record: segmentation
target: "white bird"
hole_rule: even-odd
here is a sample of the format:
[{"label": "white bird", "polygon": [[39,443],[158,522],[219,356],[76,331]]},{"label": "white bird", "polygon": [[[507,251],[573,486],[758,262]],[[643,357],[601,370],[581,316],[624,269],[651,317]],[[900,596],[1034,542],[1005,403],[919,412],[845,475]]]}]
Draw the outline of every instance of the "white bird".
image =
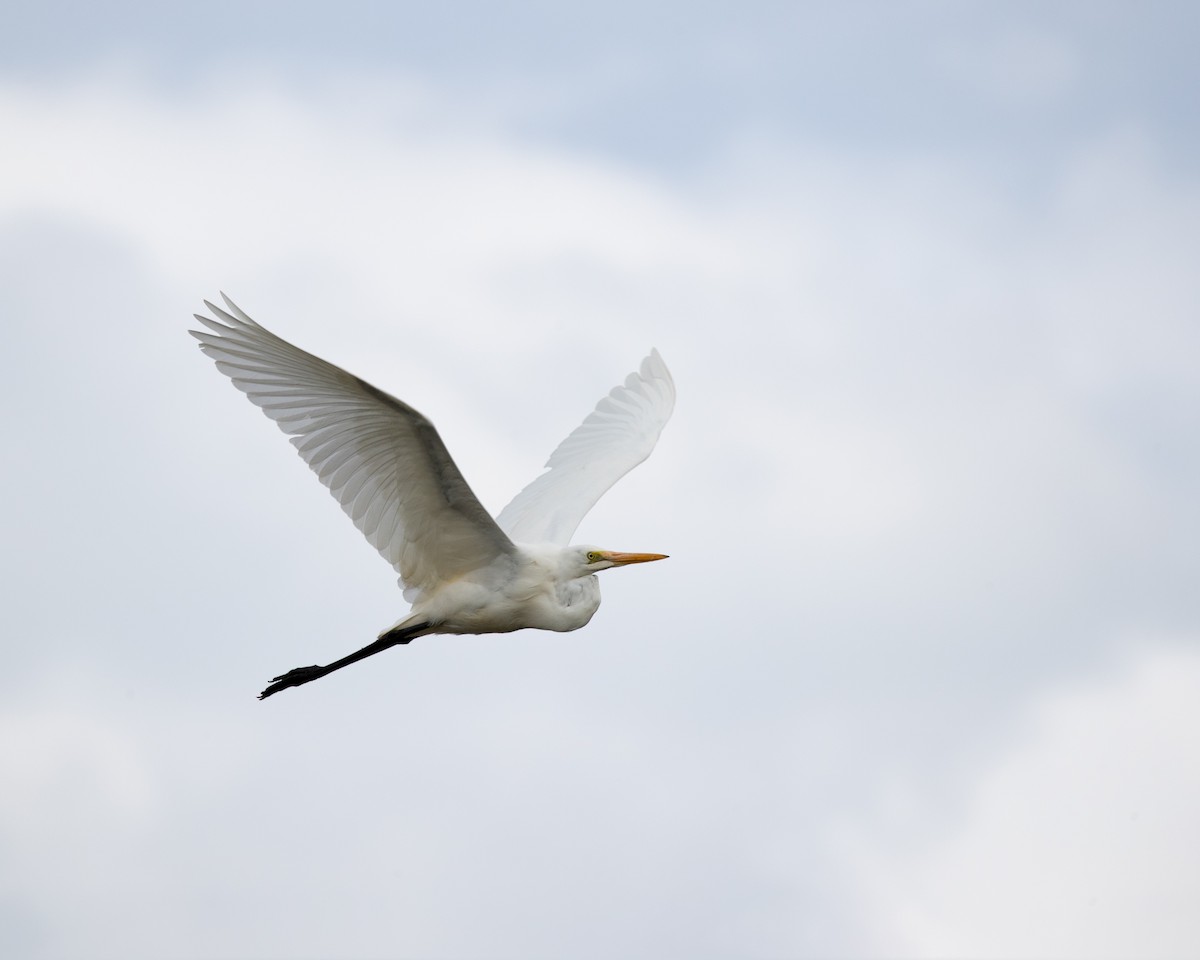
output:
[{"label": "white bird", "polygon": [[344,666],[423,635],[504,633],[526,628],[568,632],[586,626],[600,605],[598,570],[666,558],[663,554],[615,552],[588,545],[567,545],[584,515],[618,479],[649,456],[673,410],[676,390],[666,365],[654,349],[553,452],[543,473],[522,490],[493,520],[465,481],[431,422],[410,406],[349,373],[290,344],[257,324],[222,293],[227,311],[205,301],[215,318],[194,314],[212,332],[190,331],[223,374],[281,428],[366,538],[395,569],[411,611],[369,645],[333,663],[297,668],[274,678],[259,698],[318,679]]}]

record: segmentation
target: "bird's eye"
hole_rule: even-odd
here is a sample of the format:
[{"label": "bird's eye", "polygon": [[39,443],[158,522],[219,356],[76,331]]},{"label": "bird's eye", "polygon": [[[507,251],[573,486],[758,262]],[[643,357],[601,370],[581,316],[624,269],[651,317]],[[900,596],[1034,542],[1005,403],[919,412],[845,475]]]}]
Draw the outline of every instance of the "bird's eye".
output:
[{"label": "bird's eye", "polygon": [[586,556],[588,562],[593,563],[600,559],[599,553],[595,551],[589,551]]}]

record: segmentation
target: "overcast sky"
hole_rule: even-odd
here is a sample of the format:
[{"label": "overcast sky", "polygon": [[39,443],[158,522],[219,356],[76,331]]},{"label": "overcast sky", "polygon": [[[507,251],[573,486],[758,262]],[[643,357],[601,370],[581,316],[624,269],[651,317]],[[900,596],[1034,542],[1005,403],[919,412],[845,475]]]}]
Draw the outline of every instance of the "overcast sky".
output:
[{"label": "overcast sky", "polygon": [[[614,4],[196,4],[8,4],[0,18],[0,318],[5,339],[4,668],[0,673],[0,954],[16,957],[1187,957],[1200,941],[1200,506],[1200,153],[1194,4]],[[268,328],[412,403],[434,421],[484,505],[497,512],[604,393],[657,346],[676,377],[679,404],[654,456],[605,497],[579,528],[581,542],[671,554],[670,561],[603,575],[604,606],[583,632],[424,639],[261,703],[254,696],[274,674],[357,650],[406,612],[392,575],[270,423],[194,348],[190,316],[222,289]]]}]

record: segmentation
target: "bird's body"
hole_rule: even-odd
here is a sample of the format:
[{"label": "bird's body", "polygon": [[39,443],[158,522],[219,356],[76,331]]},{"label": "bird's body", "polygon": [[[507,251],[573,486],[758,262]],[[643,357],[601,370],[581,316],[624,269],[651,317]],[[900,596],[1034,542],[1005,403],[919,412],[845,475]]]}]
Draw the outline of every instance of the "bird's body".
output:
[{"label": "bird's body", "polygon": [[298,668],[277,678],[261,697],[307,682],[377,652],[427,634],[505,633],[527,628],[566,632],[586,626],[600,605],[598,570],[664,558],[660,554],[622,553],[568,544],[579,522],[599,497],[618,479],[649,455],[674,406],[674,385],[657,352],[598,404],[596,410],[554,451],[543,474],[532,482],[493,520],[466,484],[432,424],[413,408],[352,375],[274,336],[224,297],[227,311],[205,302],[217,319],[195,315],[212,333],[193,331],[204,351],[247,397],[277,422],[365,536],[396,569],[412,610],[374,643],[330,665]]},{"label": "bird's body", "polygon": [[519,544],[512,555],[443,585],[413,605],[412,611],[391,629],[402,629],[414,623],[428,622],[437,626],[427,632],[451,634],[505,633],[528,628],[565,632],[576,630],[588,624],[600,605],[599,581],[595,575],[584,572],[555,545]]}]

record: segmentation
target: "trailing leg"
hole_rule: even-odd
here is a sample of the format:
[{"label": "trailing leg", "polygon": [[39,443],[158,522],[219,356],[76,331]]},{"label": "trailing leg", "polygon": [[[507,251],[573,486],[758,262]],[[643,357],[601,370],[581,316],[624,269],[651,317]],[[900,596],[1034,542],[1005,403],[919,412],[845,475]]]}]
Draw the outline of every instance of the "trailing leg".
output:
[{"label": "trailing leg", "polygon": [[273,678],[273,682],[259,695],[259,700],[264,699],[284,689],[301,685],[323,677],[343,667],[383,651],[395,645],[406,644],[429,628],[431,624],[427,622],[422,622],[392,629],[380,636],[378,640],[345,657],[324,666],[316,665],[295,668],[282,675]]}]

